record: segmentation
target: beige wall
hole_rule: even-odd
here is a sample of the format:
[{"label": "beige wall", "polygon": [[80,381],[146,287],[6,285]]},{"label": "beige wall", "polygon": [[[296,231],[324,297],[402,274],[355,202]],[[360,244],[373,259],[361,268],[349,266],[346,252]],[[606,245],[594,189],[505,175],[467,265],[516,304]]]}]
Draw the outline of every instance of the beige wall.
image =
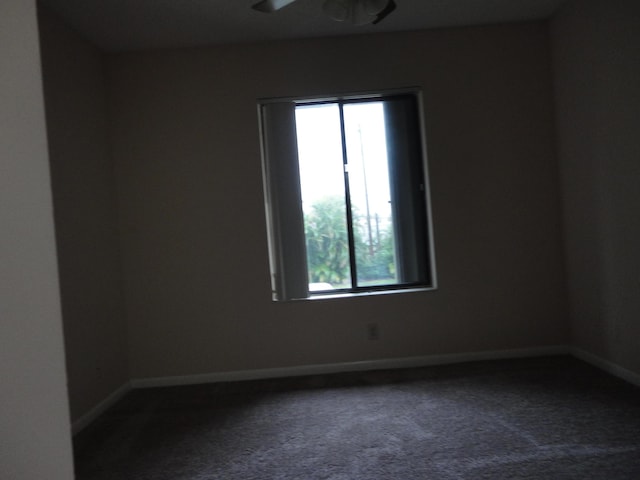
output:
[{"label": "beige wall", "polygon": [[[572,323],[571,341],[578,347],[640,373],[638,317],[639,226],[637,220],[639,76],[637,63],[639,6],[631,0],[599,1],[570,2],[552,22],[551,43],[544,23],[196,49],[112,55],[103,66],[100,53],[54,21],[44,20],[44,68],[70,392],[74,419],[85,413],[128,378],[126,343],[117,243],[119,235],[123,250],[131,377],[135,378],[563,344],[569,343],[561,223],[564,231]],[[416,86],[424,89],[439,285],[439,291],[324,301],[272,303],[270,299],[256,110],[256,98]],[[33,4],[11,0],[0,5],[0,40],[3,167],[0,212],[4,232],[0,244],[3,259],[1,344],[0,477],[70,479],[71,468],[52,231]],[[379,322],[381,340],[366,340],[366,323]],[[109,148],[113,148],[118,192],[114,195]],[[556,142],[560,159],[562,191],[557,183]],[[114,203],[116,195],[121,215],[117,233]],[[30,438],[37,424],[43,435]]]},{"label": "beige wall", "polygon": [[4,0],[0,4],[0,344],[0,478],[27,480],[70,480],[73,476],[61,317],[55,254],[54,231],[40,68],[36,14],[34,1]]},{"label": "beige wall", "polygon": [[126,329],[124,314],[113,166],[108,139],[107,94],[101,53],[46,12],[42,10],[39,16],[41,37],[43,75],[55,218],[70,401],[72,420],[75,420],[128,381]]},{"label": "beige wall", "polygon": [[566,237],[566,254],[569,277],[573,343],[578,347],[635,372],[640,373],[640,234],[640,189],[640,58],[640,3],[634,0],[620,0],[610,1],[586,0],[567,4],[552,22],[553,51],[559,140],[558,148],[562,169],[563,202]]},{"label": "beige wall", "polygon": [[[118,181],[132,376],[136,378],[399,357],[564,344],[568,343],[561,235],[548,34],[544,22],[517,25],[223,47],[114,55],[109,58],[109,76],[112,93],[114,154]],[[256,108],[256,98],[416,86],[424,89],[439,285],[439,291],[322,301],[271,303]],[[365,324],[379,322],[380,341],[367,341]]]}]

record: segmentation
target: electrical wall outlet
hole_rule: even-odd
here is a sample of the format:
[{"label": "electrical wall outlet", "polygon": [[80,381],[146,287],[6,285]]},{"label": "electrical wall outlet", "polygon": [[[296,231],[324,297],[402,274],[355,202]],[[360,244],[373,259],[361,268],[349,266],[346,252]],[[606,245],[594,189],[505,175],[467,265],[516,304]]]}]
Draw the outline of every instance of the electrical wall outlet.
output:
[{"label": "electrical wall outlet", "polygon": [[367,331],[367,338],[370,340],[378,340],[379,338],[380,333],[379,331],[379,327],[377,323],[370,323],[366,325]]}]

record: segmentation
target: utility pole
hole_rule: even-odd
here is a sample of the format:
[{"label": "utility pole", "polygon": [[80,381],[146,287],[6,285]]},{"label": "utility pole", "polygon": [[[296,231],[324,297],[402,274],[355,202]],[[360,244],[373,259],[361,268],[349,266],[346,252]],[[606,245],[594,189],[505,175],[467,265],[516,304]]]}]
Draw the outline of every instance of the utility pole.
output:
[{"label": "utility pole", "polygon": [[369,255],[373,256],[374,252],[373,248],[373,244],[372,229],[370,213],[369,200],[367,178],[362,137],[362,132],[360,123],[358,126],[358,130],[360,145],[361,160],[362,166],[366,209],[367,225],[368,230],[369,250]]}]

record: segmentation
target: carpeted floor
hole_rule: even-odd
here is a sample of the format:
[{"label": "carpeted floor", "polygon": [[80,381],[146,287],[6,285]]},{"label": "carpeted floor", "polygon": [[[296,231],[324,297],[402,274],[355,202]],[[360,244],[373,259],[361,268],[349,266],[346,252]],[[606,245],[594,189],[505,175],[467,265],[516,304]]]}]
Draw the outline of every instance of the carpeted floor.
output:
[{"label": "carpeted floor", "polygon": [[75,438],[77,480],[245,480],[296,479],[306,480],[449,479],[606,479],[611,480],[640,479],[640,390],[577,360],[567,357],[484,362],[412,369],[329,375],[288,379],[135,390]]}]

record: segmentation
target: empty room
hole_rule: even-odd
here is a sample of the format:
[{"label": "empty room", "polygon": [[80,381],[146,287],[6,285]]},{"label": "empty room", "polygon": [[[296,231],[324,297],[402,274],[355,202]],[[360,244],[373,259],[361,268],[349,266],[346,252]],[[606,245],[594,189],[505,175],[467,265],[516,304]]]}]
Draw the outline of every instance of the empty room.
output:
[{"label": "empty room", "polygon": [[0,478],[69,480],[170,479],[640,479],[640,173],[640,3],[630,0],[196,0],[188,1],[8,0],[0,9],[2,196],[0,370]]}]

